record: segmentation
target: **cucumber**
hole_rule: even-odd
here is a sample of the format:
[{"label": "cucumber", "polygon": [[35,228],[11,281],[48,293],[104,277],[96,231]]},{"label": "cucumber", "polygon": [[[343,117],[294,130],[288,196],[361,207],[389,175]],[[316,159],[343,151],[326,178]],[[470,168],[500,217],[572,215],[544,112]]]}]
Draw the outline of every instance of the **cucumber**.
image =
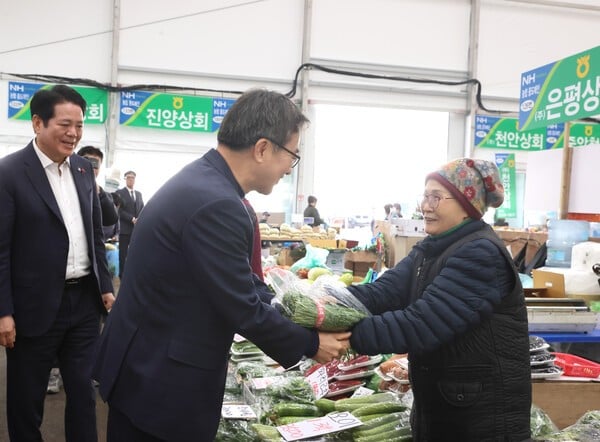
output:
[{"label": "cucumber", "polygon": [[315,401],[315,405],[325,414],[331,412],[336,411],[335,405],[336,403],[337,402],[330,399],[325,398],[321,398]]},{"label": "cucumber", "polygon": [[290,424],[300,422],[308,419],[312,419],[316,416],[283,416],[278,418],[277,417],[276,422],[277,426]]},{"label": "cucumber", "polygon": [[252,428],[256,433],[261,441],[274,440],[282,440],[281,436],[279,432],[275,427],[256,423],[252,424]]},{"label": "cucumber", "polygon": [[380,414],[375,414],[367,415],[360,417],[361,422],[363,422],[363,424],[372,420],[389,415],[388,413],[378,413]]},{"label": "cucumber", "polygon": [[352,411],[352,414],[356,417],[360,418],[360,417],[372,414],[391,413],[396,412],[403,411],[407,409],[407,407],[399,402],[384,402],[378,403],[365,405]]},{"label": "cucumber", "polygon": [[402,427],[402,428],[381,432],[374,434],[362,437],[354,437],[355,442],[372,442],[395,441],[407,441],[412,440],[412,438],[409,427]]},{"label": "cucumber", "polygon": [[[387,424],[392,422],[399,426],[408,424],[408,418],[406,412],[394,412],[396,413],[382,414],[378,414],[368,415],[362,418],[363,425],[355,428],[355,432],[362,432],[382,425]],[[370,418],[366,420],[365,418]]]},{"label": "cucumber", "polygon": [[291,416],[321,416],[321,412],[317,406],[312,404],[306,404],[287,402],[282,402],[277,404],[273,407],[273,411],[276,417]]},{"label": "cucumber", "polygon": [[383,433],[394,430],[398,430],[402,429],[403,435],[407,435],[411,433],[410,427],[406,426],[402,426],[399,421],[395,421],[382,424],[378,426],[368,429],[358,429],[352,434],[356,438],[365,437],[369,436]]},{"label": "cucumber", "polygon": [[351,411],[355,410],[360,407],[365,405],[377,403],[397,401],[398,397],[394,393],[388,392],[381,393],[377,393],[373,394],[373,395],[355,398],[341,399],[335,402],[335,407],[336,411]]}]

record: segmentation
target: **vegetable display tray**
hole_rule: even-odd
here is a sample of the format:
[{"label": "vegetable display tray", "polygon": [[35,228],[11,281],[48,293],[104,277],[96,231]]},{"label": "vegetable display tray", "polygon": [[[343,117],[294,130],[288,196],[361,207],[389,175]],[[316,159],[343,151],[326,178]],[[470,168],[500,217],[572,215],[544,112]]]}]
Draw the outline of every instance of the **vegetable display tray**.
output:
[{"label": "vegetable display tray", "polygon": [[588,360],[571,354],[563,353],[553,353],[555,356],[554,364],[562,368],[565,376],[596,378],[600,376],[600,364]]}]

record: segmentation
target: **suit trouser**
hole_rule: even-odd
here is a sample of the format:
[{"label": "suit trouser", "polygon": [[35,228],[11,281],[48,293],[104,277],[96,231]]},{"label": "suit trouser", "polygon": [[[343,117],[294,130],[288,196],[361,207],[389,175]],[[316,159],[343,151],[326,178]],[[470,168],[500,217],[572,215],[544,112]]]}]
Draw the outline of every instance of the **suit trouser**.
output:
[{"label": "suit trouser", "polygon": [[[93,278],[86,278],[83,282],[65,287],[60,307],[55,321],[47,332],[41,336],[31,337],[17,336],[14,349],[6,349],[7,361],[7,417],[10,440],[14,442],[35,442],[42,441],[40,429],[43,417],[44,403],[50,370],[57,355],[66,394],[65,419],[65,441],[70,442],[97,442],[95,399],[96,394],[91,381],[91,367],[95,342],[99,334],[100,314],[97,300],[92,289]],[[15,319],[18,329],[18,318]]]},{"label": "suit trouser", "polygon": [[119,237],[119,278],[122,279],[125,267],[131,235],[129,234],[120,234]]}]

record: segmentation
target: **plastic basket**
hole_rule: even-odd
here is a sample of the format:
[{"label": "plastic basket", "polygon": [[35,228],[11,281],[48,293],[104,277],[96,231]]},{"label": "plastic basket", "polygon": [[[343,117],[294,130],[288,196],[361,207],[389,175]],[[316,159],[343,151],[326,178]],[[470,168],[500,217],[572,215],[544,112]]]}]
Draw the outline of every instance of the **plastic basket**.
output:
[{"label": "plastic basket", "polygon": [[555,365],[562,368],[565,376],[572,376],[579,377],[596,378],[600,376],[600,364],[588,360],[571,354],[561,353],[553,353],[557,359],[553,360]]}]

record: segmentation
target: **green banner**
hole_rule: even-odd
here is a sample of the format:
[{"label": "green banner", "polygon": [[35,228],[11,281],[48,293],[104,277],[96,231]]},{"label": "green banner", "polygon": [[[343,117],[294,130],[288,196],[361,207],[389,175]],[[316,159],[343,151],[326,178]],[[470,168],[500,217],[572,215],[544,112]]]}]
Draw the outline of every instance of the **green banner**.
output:
[{"label": "green banner", "polygon": [[520,129],[524,131],[553,124],[575,120],[600,114],[600,45],[588,50],[521,74],[521,84],[519,114]]},{"label": "green banner", "polygon": [[[574,147],[583,146],[591,144],[600,144],[600,124],[589,124],[575,123],[570,125],[569,134],[569,146]],[[560,147],[564,146],[564,142],[560,142]]]},{"label": "green banner", "polygon": [[[38,90],[52,88],[53,84],[32,83],[22,82],[9,82],[8,97],[8,118],[14,120],[25,120],[29,121],[31,119],[30,110],[30,102],[32,97]],[[71,87],[80,93],[85,100],[87,105],[84,117],[85,123],[90,124],[101,124],[106,121],[108,110],[108,93],[106,90],[90,87],[70,85]]]},{"label": "green banner", "polygon": [[505,118],[481,115],[476,115],[475,128],[475,146],[483,148],[492,148],[531,151],[532,150],[542,150],[546,148],[546,142],[547,136],[545,127],[525,132],[520,132],[518,128],[518,119],[514,118]]},{"label": "green banner", "polygon": [[496,218],[517,218],[516,203],[516,168],[515,153],[508,154],[502,153],[500,154],[496,154],[495,161],[500,173],[500,178],[504,187],[505,194],[503,205],[496,209]]},{"label": "green banner", "polygon": [[[475,147],[527,151],[556,149],[564,147],[564,133],[565,123],[559,123],[527,131],[518,131],[518,120],[514,118],[506,118],[483,115],[476,115],[474,140]],[[569,147],[579,147],[591,144],[600,144],[600,124],[570,123]]]},{"label": "green banner", "polygon": [[212,131],[213,109],[213,98],[138,91],[121,92],[120,117],[120,123],[124,125],[149,128],[206,132]]}]

